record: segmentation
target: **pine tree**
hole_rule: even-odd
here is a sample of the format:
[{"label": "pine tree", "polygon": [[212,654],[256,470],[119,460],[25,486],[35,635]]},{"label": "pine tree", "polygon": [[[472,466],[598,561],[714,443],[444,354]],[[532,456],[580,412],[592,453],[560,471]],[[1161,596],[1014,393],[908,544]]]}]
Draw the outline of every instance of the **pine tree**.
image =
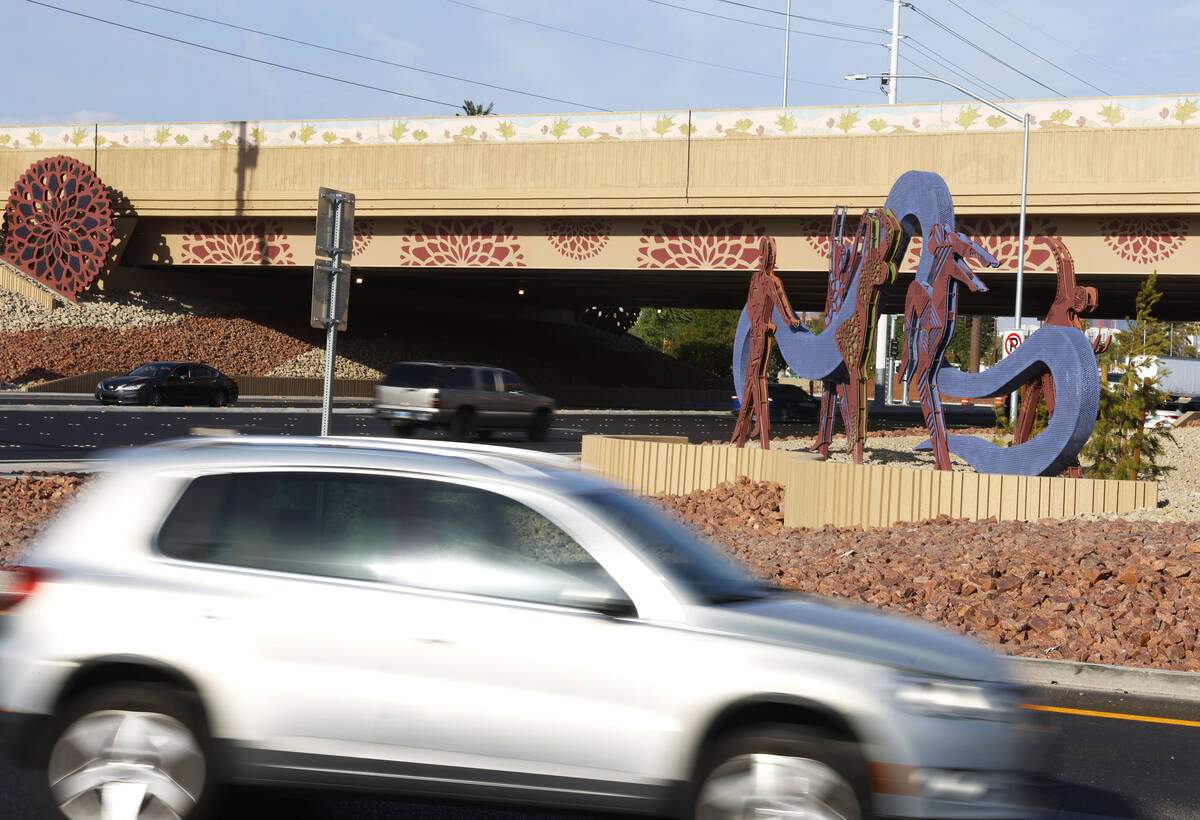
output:
[{"label": "pine tree", "polygon": [[1125,365],[1120,381],[1113,385],[1101,384],[1100,415],[1091,437],[1081,452],[1083,458],[1092,460],[1085,476],[1093,478],[1130,479],[1158,477],[1167,469],[1157,463],[1165,441],[1175,441],[1166,428],[1145,428],[1145,420],[1164,405],[1166,397],[1160,386],[1165,372],[1160,368],[1154,377],[1142,377],[1137,371],[1166,352],[1169,345],[1166,323],[1153,317],[1153,308],[1163,297],[1156,287],[1156,271],[1144,282],[1136,298],[1136,317],[1127,320],[1127,327],[1117,334],[1111,353]]}]

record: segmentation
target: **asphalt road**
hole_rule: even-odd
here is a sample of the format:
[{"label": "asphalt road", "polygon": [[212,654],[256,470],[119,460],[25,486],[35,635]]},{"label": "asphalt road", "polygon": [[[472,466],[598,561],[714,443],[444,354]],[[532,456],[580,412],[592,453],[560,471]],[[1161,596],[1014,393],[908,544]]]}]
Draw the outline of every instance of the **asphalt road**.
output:
[{"label": "asphalt road", "polygon": [[[1051,817],[1060,820],[1190,820],[1200,819],[1200,783],[1195,776],[1195,750],[1200,739],[1200,702],[1056,689],[1037,689],[1031,703],[1049,711],[1041,711],[1052,737],[1050,766],[1045,774],[1052,782],[1058,805]],[[296,820],[407,820],[424,817],[433,820],[530,820],[551,818],[586,820],[584,815],[559,815],[483,809],[455,805],[379,800],[356,800],[330,795],[282,796],[244,789],[233,792],[219,816],[230,819],[288,815]],[[4,766],[0,770],[0,820],[25,820],[33,815],[31,795],[33,774]]]},{"label": "asphalt road", "polygon": [[[0,394],[0,461],[85,460],[105,456],[105,452],[168,438],[186,436],[198,428],[250,434],[315,435],[320,431],[320,405],[314,400],[246,399],[231,408],[187,407],[131,407],[101,406],[89,397],[19,394]],[[723,411],[664,412],[589,410],[557,413],[548,441],[532,444],[521,431],[500,431],[493,436],[493,443],[564,453],[577,453],[584,433],[685,435],[693,442],[729,440],[735,416]],[[337,401],[331,414],[330,432],[335,435],[360,436],[390,436],[390,426],[374,417],[368,402]],[[907,427],[920,423],[919,408],[889,408],[872,416],[872,429]],[[947,426],[991,424],[989,408],[947,408]],[[811,435],[815,432],[815,420],[772,424],[772,436]],[[441,431],[419,431],[417,438],[445,438]]]}]

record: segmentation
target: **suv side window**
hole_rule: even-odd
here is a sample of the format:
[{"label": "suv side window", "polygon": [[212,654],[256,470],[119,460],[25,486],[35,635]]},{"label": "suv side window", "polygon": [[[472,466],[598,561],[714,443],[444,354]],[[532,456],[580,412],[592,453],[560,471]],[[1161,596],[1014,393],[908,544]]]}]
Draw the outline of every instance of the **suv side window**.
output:
[{"label": "suv side window", "polygon": [[508,497],[479,488],[429,479],[349,473],[264,472],[205,475],[192,480],[161,528],[157,544],[162,553],[173,558],[294,573],[364,580],[552,604],[562,602],[563,592],[585,589],[612,591],[617,586],[590,554],[564,531],[536,511]]},{"label": "suv side window", "polygon": [[508,370],[500,371],[503,382],[503,390],[506,392],[525,392],[525,387],[518,376],[514,373]]},{"label": "suv side window", "polygon": [[444,368],[442,378],[442,387],[448,389],[475,390],[475,368],[455,366]]},{"label": "suv side window", "polygon": [[489,368],[480,368],[480,390],[488,392],[497,392],[497,371]]}]

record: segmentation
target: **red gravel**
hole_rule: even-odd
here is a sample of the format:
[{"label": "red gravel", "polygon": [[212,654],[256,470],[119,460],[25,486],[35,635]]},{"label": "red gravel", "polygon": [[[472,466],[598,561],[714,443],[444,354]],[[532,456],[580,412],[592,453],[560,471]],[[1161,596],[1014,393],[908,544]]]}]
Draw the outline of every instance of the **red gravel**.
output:
[{"label": "red gravel", "polygon": [[874,530],[783,528],[781,507],[782,488],[774,483],[756,484],[745,480],[685,496],[657,498],[666,508],[728,548],[758,574],[785,587],[843,598],[920,617],[997,645],[1001,651],[1015,655],[1200,672],[1200,523],[1160,523],[1115,521],[1045,520],[1034,523],[939,519]]}]

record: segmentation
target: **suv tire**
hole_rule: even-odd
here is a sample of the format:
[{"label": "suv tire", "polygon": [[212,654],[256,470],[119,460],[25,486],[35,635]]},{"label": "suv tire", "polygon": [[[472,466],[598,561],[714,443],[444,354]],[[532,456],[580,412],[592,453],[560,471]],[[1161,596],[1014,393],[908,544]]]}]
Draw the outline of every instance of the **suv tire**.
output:
[{"label": "suv tire", "polygon": [[718,739],[702,758],[694,793],[694,817],[698,820],[719,820],[741,816],[754,807],[821,820],[860,820],[868,815],[861,761],[853,751],[852,745],[816,728],[769,724],[738,730]]},{"label": "suv tire", "polygon": [[134,816],[166,816],[168,809],[186,820],[201,819],[213,802],[215,765],[212,744],[196,699],[158,685],[127,682],[90,690],[72,699],[54,719],[44,749],[37,791],[47,817],[72,819],[99,818],[107,807],[117,812],[135,802],[141,807]]},{"label": "suv tire", "polygon": [[411,437],[414,433],[416,428],[415,425],[406,423],[393,423],[391,427],[394,436],[400,438],[406,438]]},{"label": "suv tire", "polygon": [[539,442],[543,441],[547,438],[550,427],[550,412],[544,408],[540,408],[535,413],[528,429],[528,434],[530,441]]},{"label": "suv tire", "polygon": [[468,440],[474,437],[476,421],[474,411],[470,408],[465,407],[459,409],[451,421],[449,429],[450,436],[456,440]]}]

